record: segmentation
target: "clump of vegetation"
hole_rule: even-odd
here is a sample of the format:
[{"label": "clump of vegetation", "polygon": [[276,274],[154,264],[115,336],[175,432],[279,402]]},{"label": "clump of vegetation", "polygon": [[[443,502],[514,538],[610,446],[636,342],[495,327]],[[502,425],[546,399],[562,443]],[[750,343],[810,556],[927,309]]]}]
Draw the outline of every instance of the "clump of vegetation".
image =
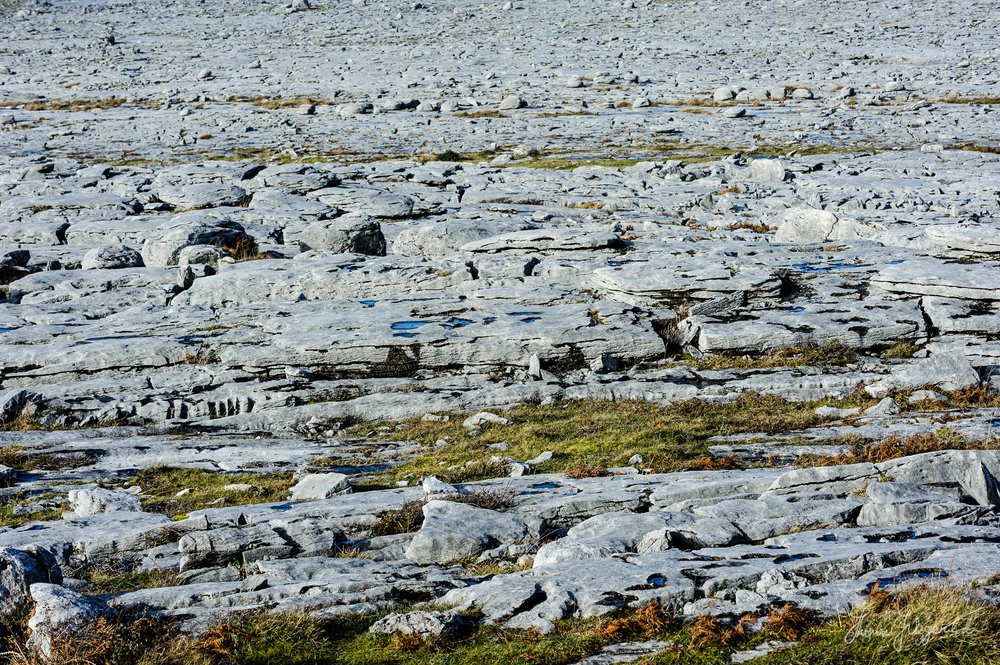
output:
[{"label": "clump of vegetation", "polygon": [[182,358],[182,363],[190,365],[206,365],[218,363],[220,360],[213,350],[201,347],[194,350],[186,351]]},{"label": "clump of vegetation", "polygon": [[817,366],[824,367],[845,366],[857,362],[858,356],[857,351],[838,343],[833,342],[820,345],[808,345],[775,351],[756,357],[735,357],[723,355],[710,355],[690,362],[692,366],[700,370],[749,369],[759,369],[785,367]]},{"label": "clump of vegetation", "polygon": [[[291,473],[266,474],[258,473],[219,473],[199,469],[158,466],[142,470],[137,475],[134,482],[143,489],[142,507],[145,511],[162,513],[172,517],[181,516],[192,511],[214,506],[227,506],[280,501],[286,498],[293,481]],[[251,489],[227,490],[226,485],[250,484]],[[181,496],[176,496],[180,491],[189,490]]]},{"label": "clump of vegetation", "polygon": [[822,623],[820,616],[816,611],[789,603],[771,613],[763,625],[763,631],[768,637],[786,641],[797,641],[809,630]]},{"label": "clump of vegetation", "polygon": [[485,118],[496,119],[509,117],[497,110],[487,109],[481,109],[483,110],[469,111],[458,111],[454,113],[454,117],[473,119],[481,119]]},{"label": "clump of vegetation", "polygon": [[[124,98],[114,96],[103,99],[56,99],[29,101],[6,101],[0,102],[0,108],[8,108],[19,107],[27,111],[59,111],[78,112],[119,107],[127,103]],[[147,102],[146,108],[155,108],[155,102]]]},{"label": "clump of vegetation", "polygon": [[328,105],[333,103],[330,100],[321,98],[305,97],[279,98],[273,98],[260,96],[256,97],[232,96],[226,100],[232,103],[249,103],[263,109],[274,110],[294,108],[311,105]]},{"label": "clump of vegetation", "polygon": [[910,342],[900,342],[890,348],[883,353],[883,357],[886,359],[904,359],[913,358],[916,353],[919,349],[916,345]]},{"label": "clump of vegetation", "polygon": [[596,636],[616,642],[640,637],[648,639],[666,633],[674,631],[681,627],[681,622],[671,613],[664,609],[660,603],[651,600],[633,613],[628,613],[600,622],[593,631]]},{"label": "clump of vegetation", "polygon": [[610,476],[611,474],[607,467],[591,464],[581,463],[565,470],[565,474],[569,477],[575,479],[580,479]]},{"label": "clump of vegetation", "polygon": [[728,403],[708,403],[693,399],[665,406],[641,401],[574,400],[545,405],[524,405],[501,412],[512,423],[507,425],[486,424],[476,436],[461,426],[462,417],[442,422],[426,422],[417,418],[405,422],[405,428],[397,429],[394,423],[359,424],[348,429],[345,435],[397,440],[401,436],[424,445],[426,452],[393,468],[382,481],[435,475],[450,483],[507,475],[489,462],[493,453],[489,445],[506,444],[505,454],[515,459],[532,459],[545,449],[554,452],[552,459],[537,466],[540,472],[561,472],[584,466],[605,468],[623,466],[635,453],[643,456],[644,466],[660,472],[692,469],[694,462],[708,455],[708,438],[745,433],[775,434],[811,427],[824,422],[813,410],[823,404],[841,405],[845,402],[792,403],[775,396],[746,393]]},{"label": "clump of vegetation", "polygon": [[514,493],[510,490],[491,488],[475,488],[468,492],[449,494],[405,502],[397,508],[380,514],[378,521],[369,534],[374,537],[416,532],[422,525],[424,520],[423,509],[427,502],[434,499],[466,504],[486,509],[502,511],[512,507],[514,500]]},{"label": "clump of vegetation", "polygon": [[956,150],[982,153],[987,154],[1000,154],[1000,145],[984,145],[978,144],[965,143],[961,144],[949,144],[945,146],[945,149],[950,150]]},{"label": "clump of vegetation", "polygon": [[932,100],[938,103],[974,105],[1000,105],[1000,97],[992,95],[983,95],[968,97],[955,95],[934,100]]}]

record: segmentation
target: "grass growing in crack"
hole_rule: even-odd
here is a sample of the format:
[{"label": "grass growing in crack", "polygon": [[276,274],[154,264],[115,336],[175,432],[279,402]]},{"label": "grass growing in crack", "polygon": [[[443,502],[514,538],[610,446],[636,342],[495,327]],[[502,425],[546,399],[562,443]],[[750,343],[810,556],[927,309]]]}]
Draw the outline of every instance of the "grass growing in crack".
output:
[{"label": "grass growing in crack", "polygon": [[[157,466],[140,471],[134,481],[142,488],[144,496],[142,503],[143,509],[150,512],[158,512],[173,517],[208,507],[241,505],[272,502],[284,500],[293,483],[291,473],[266,474],[258,473],[219,473],[198,469]],[[225,486],[233,484],[248,484],[253,487],[248,490],[226,490]],[[182,496],[177,496],[178,492],[187,489],[192,490]]]},{"label": "grass growing in crack", "polygon": [[821,345],[810,345],[779,350],[757,357],[737,357],[722,355],[712,355],[699,359],[692,359],[690,365],[700,370],[751,369],[814,366],[826,367],[851,365],[857,361],[858,355],[856,351],[837,343],[830,343]]},{"label": "grass growing in crack", "polygon": [[[19,107],[26,111],[58,111],[79,112],[103,109],[117,108],[126,104],[127,100],[120,97],[113,96],[108,98],[98,99],[53,99],[30,101],[0,101],[0,108],[12,108]],[[159,108],[159,103],[153,100],[139,104],[145,108],[152,109]]]},{"label": "grass growing in crack", "polygon": [[888,359],[904,359],[913,358],[916,353],[920,348],[909,342],[900,342],[890,348],[883,353],[883,358]]},{"label": "grass growing in crack", "polygon": [[113,565],[108,562],[102,562],[101,566],[90,567],[74,575],[87,584],[86,592],[90,594],[119,594],[144,589],[180,586],[181,580],[175,571],[168,569],[139,570],[126,567]]},{"label": "grass growing in crack", "polygon": [[996,154],[1000,155],[1000,145],[986,145],[963,143],[965,144],[950,144],[945,146],[945,150],[954,150],[974,152],[989,154]]},{"label": "grass growing in crack", "polygon": [[487,488],[476,488],[467,493],[457,493],[405,502],[399,507],[379,515],[379,520],[372,529],[370,535],[374,537],[416,532],[424,522],[423,507],[429,500],[436,499],[466,504],[490,510],[506,510],[513,505],[514,493],[508,490]]},{"label": "grass growing in crack", "polygon": [[970,97],[956,96],[958,95],[932,100],[938,103],[951,104],[978,105],[996,105],[1000,104],[1000,96],[984,95]]},{"label": "grass growing in crack", "polygon": [[972,442],[949,428],[942,428],[933,432],[908,436],[893,435],[877,443],[851,441],[848,450],[841,454],[830,456],[802,455],[797,461],[798,466],[823,466],[852,464],[866,462],[877,463],[918,454],[945,450],[986,449],[995,449],[1000,446],[1000,440],[980,441]]},{"label": "grass growing in crack", "polygon": [[[90,451],[72,451],[64,453],[50,452],[34,452],[20,445],[0,447],[0,464],[20,471],[29,471],[46,470],[50,471],[74,469],[93,464],[97,459],[97,454]],[[40,427],[14,427],[11,431],[25,431],[31,429],[47,429]]]},{"label": "grass growing in crack", "polygon": [[[746,393],[731,402],[711,404],[695,400],[681,402],[666,406],[631,400],[613,402],[594,400],[567,401],[548,405],[524,405],[504,411],[500,414],[513,421],[510,425],[487,424],[476,437],[461,426],[462,419],[457,417],[445,422],[426,422],[418,418],[407,421],[403,430],[388,428],[380,433],[378,424],[361,424],[348,429],[348,436],[403,437],[425,445],[425,454],[391,469],[391,478],[400,479],[410,473],[418,477],[436,475],[447,482],[460,482],[506,475],[486,465],[495,452],[489,445],[503,443],[507,445],[504,455],[518,460],[531,459],[547,449],[554,452],[552,459],[537,466],[540,472],[560,472],[583,466],[606,468],[625,465],[630,457],[639,453],[644,459],[643,466],[659,471],[687,470],[708,454],[707,440],[714,436],[756,432],[772,434],[811,427],[824,421],[813,412],[817,405],[833,402],[791,403],[777,397]],[[434,446],[439,439],[446,441],[443,447]]]}]

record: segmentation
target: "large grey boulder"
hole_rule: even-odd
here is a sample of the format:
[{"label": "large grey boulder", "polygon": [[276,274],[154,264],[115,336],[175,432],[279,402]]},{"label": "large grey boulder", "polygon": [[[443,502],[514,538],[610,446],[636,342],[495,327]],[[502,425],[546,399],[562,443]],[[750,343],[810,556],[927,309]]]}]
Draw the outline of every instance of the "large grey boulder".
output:
[{"label": "large grey boulder", "polygon": [[355,253],[379,256],[386,256],[386,241],[379,222],[373,217],[359,213],[351,213],[335,219],[315,222],[307,226],[301,234],[299,245],[301,251],[319,250],[340,253]]},{"label": "large grey boulder", "polygon": [[84,256],[81,263],[82,269],[118,269],[138,267],[144,267],[142,255],[136,250],[125,245],[110,245],[91,249]]},{"label": "large grey boulder", "polygon": [[764,495],[778,495],[820,493],[844,496],[865,488],[870,483],[878,479],[879,472],[873,463],[860,463],[858,464],[804,468],[786,472],[773,482]]},{"label": "large grey boulder", "polygon": [[428,502],[423,508],[424,523],[407,548],[405,554],[408,559],[423,564],[444,564],[457,562],[468,559],[499,545],[535,541],[540,537],[545,523],[536,517],[512,515],[464,504],[436,500]]},{"label": "large grey boulder", "polygon": [[40,583],[31,585],[30,593],[35,605],[34,613],[27,623],[30,632],[27,642],[28,648],[45,659],[52,657],[52,649],[59,640],[69,640],[80,630],[93,625],[99,618],[111,616],[112,610],[101,600],[83,595],[64,587],[52,584]]},{"label": "large grey boulder", "polygon": [[140,501],[138,497],[125,491],[95,488],[93,489],[73,490],[69,492],[68,497],[72,509],[76,516],[84,517],[113,512],[141,512]]},{"label": "large grey boulder", "polygon": [[46,583],[62,584],[61,571],[54,557],[45,549],[29,545],[19,549],[8,547],[0,548],[0,623],[15,624],[24,620],[30,612],[32,606],[30,588],[33,584]]},{"label": "large grey boulder", "polygon": [[179,264],[181,250],[192,245],[213,245],[229,250],[241,248],[251,252],[256,251],[257,243],[245,230],[243,226],[228,219],[200,213],[187,213],[179,215],[151,232],[142,249],[142,258],[147,266],[171,266]]}]

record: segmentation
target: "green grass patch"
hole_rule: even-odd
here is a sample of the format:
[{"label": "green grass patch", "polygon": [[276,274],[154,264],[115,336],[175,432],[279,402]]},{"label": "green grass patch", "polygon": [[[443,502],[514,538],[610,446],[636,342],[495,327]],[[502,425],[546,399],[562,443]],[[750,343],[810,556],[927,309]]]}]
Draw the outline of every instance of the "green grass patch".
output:
[{"label": "green grass patch", "polygon": [[[405,438],[425,445],[425,453],[390,470],[391,479],[401,479],[409,473],[419,478],[434,474],[447,482],[461,482],[505,475],[489,460],[494,454],[521,460],[533,458],[545,450],[554,451],[553,459],[538,466],[540,472],[564,472],[573,468],[623,466],[634,453],[644,456],[644,466],[659,472],[687,470],[704,466],[709,437],[753,432],[776,434],[818,425],[823,421],[813,410],[822,403],[790,403],[778,397],[747,393],[728,403],[706,403],[695,399],[665,406],[641,401],[611,401],[591,400],[568,401],[547,405],[524,405],[499,412],[513,423],[508,425],[486,424],[478,436],[473,436],[461,425],[462,417],[456,416],[445,422],[426,422],[418,418],[407,421],[401,431],[386,423],[356,425],[348,430],[347,435],[389,439]],[[506,451],[491,449],[489,445],[507,443]],[[435,446],[438,440],[446,442],[442,447]]]},{"label": "green grass patch", "polygon": [[66,504],[52,501],[58,497],[54,494],[45,494],[33,496],[27,498],[23,494],[0,501],[0,527],[15,527],[38,521],[48,521],[61,519],[62,513],[69,508]]},{"label": "green grass patch", "polygon": [[[221,473],[198,469],[157,466],[140,471],[134,480],[143,490],[142,506],[145,511],[157,512],[173,517],[184,515],[192,511],[210,507],[241,505],[281,501],[287,498],[288,491],[293,484],[292,473],[265,474],[259,473]],[[226,490],[225,486],[233,484],[248,484],[253,487],[249,490]],[[187,488],[192,490],[180,497],[177,493]]]},{"label": "green grass patch", "polygon": [[176,572],[168,569],[138,570],[128,568],[124,566],[116,566],[108,562],[102,562],[100,566],[87,568],[76,576],[87,583],[87,594],[119,594],[144,589],[179,586],[182,582]]},{"label": "green grass patch", "polygon": [[916,353],[919,349],[916,345],[910,342],[900,342],[888,349],[883,354],[883,358],[888,359],[906,359],[913,358]]},{"label": "green grass patch", "polygon": [[852,349],[836,343],[797,347],[779,350],[757,357],[737,357],[722,355],[712,355],[699,359],[690,359],[689,364],[699,370],[754,369],[813,366],[823,367],[846,366],[857,362],[858,354]]}]

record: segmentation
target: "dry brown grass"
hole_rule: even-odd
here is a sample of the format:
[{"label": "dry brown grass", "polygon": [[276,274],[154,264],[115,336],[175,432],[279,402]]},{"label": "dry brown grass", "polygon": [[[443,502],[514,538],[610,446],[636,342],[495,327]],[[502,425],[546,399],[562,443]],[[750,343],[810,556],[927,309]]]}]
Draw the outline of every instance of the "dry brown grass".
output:
[{"label": "dry brown grass", "polygon": [[729,231],[747,230],[756,233],[768,233],[772,229],[766,224],[743,221],[738,223],[732,224],[727,227]]},{"label": "dry brown grass", "polygon": [[576,479],[580,479],[600,477],[604,477],[612,475],[606,467],[590,464],[582,463],[566,469],[565,473],[569,478]]},{"label": "dry brown grass", "polygon": [[601,639],[616,641],[632,638],[639,636],[649,637],[673,631],[680,627],[680,621],[666,610],[655,600],[651,600],[632,614],[611,619],[600,623],[593,631],[595,636]]},{"label": "dry brown grass", "polygon": [[780,609],[773,611],[765,622],[763,628],[765,634],[776,639],[787,641],[797,641],[810,629],[819,625],[822,621],[820,615],[813,610],[799,607],[790,603]]},{"label": "dry brown grass", "polygon": [[[119,107],[127,103],[124,98],[114,96],[109,98],[99,99],[54,99],[30,101],[8,101],[0,102],[0,108],[15,108],[19,107],[26,111],[59,111],[78,112]],[[147,106],[147,108],[155,108],[155,106]],[[152,101],[146,104],[153,104]]]},{"label": "dry brown grass", "polygon": [[743,462],[736,454],[717,458],[710,455],[703,456],[692,461],[690,465],[691,470],[725,470],[742,468]]},{"label": "dry brown grass", "polygon": [[828,466],[853,464],[866,462],[877,463],[923,453],[945,450],[958,450],[985,447],[982,443],[973,444],[959,434],[948,428],[942,428],[933,432],[908,436],[893,435],[877,443],[869,443],[861,441],[851,443],[849,449],[843,453],[831,456],[801,456],[795,463],[800,466]]}]

